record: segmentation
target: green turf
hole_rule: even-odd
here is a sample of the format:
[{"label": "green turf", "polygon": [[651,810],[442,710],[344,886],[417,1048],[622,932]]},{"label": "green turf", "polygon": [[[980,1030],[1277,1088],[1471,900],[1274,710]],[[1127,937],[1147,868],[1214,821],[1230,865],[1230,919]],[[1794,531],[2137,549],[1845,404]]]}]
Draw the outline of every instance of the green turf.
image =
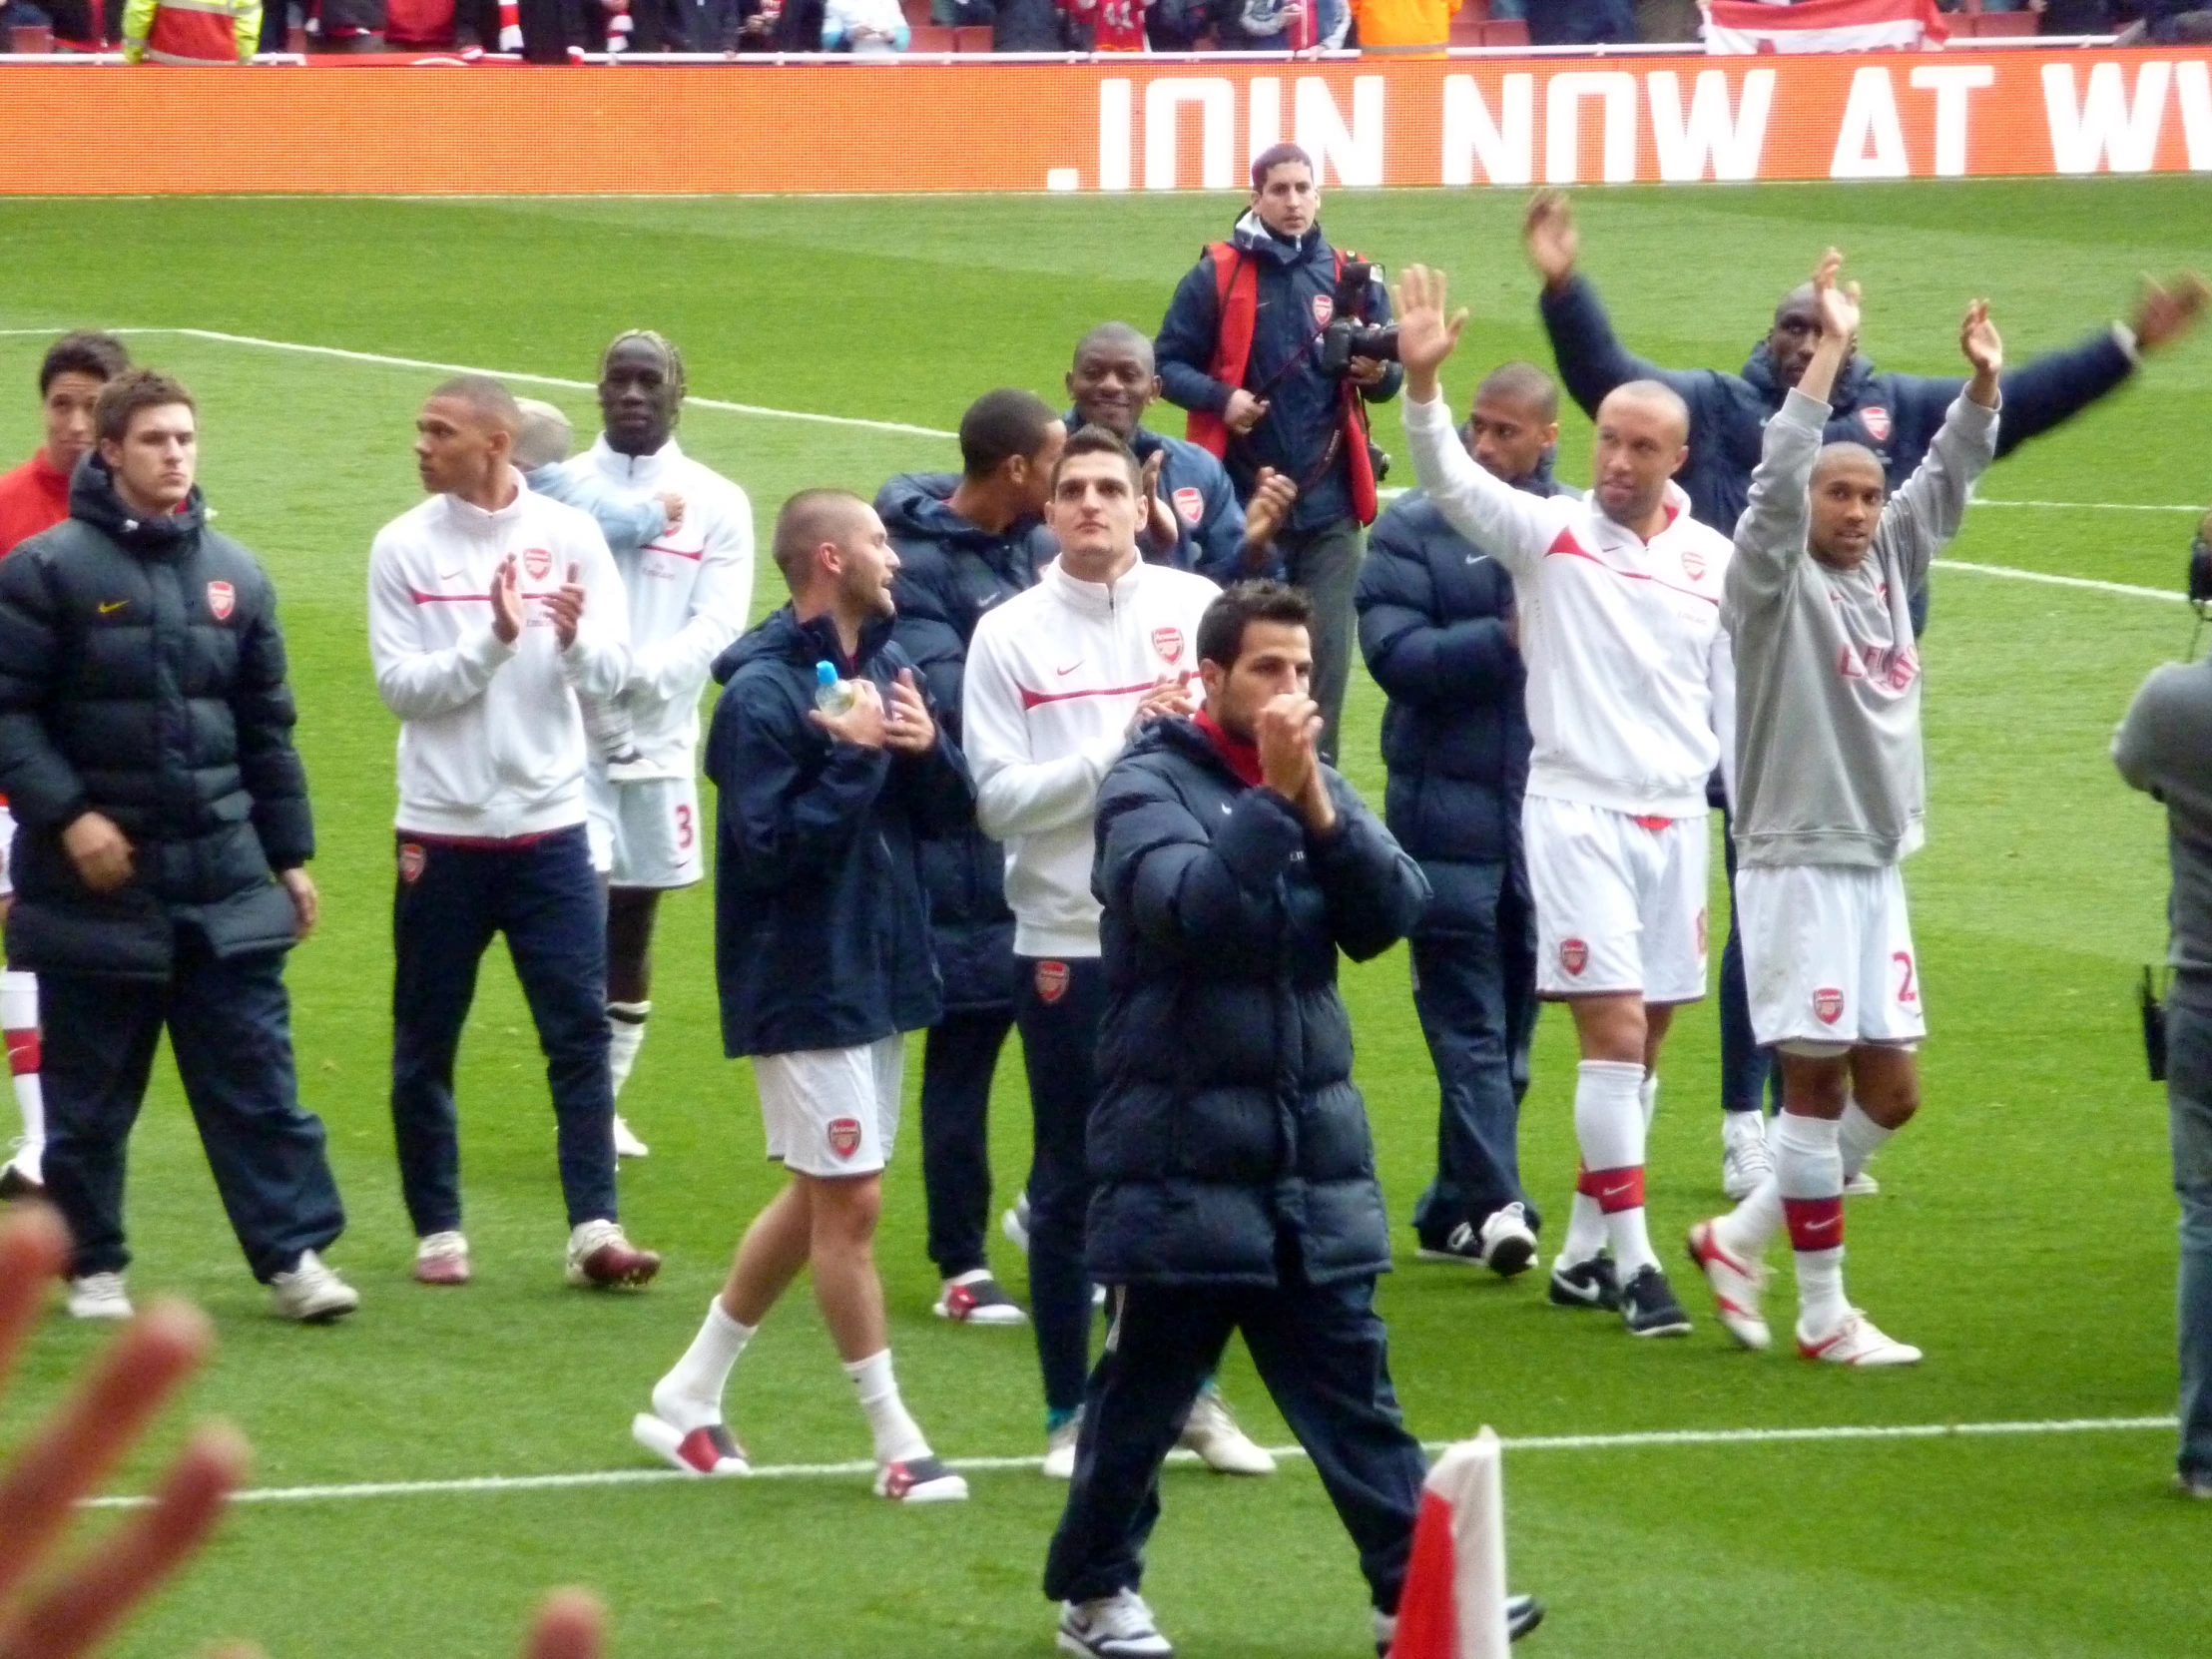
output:
[{"label": "green turf", "polygon": [[[1708,1318],[1688,1343],[1632,1346],[1607,1322],[1548,1310],[1535,1279],[1507,1286],[1409,1262],[1382,1290],[1409,1421],[1426,1438],[1725,1427],[2137,1417],[2172,1406],[2172,1234],[2160,1097],[2142,1078],[2128,989],[2161,942],[2162,826],[2111,774],[2105,740],[2143,673],[2187,644],[2188,613],[2170,603],[1939,571],[1929,640],[1932,845],[1910,868],[1933,1020],[1925,1119],[1881,1160],[1884,1196],[1852,1207],[1854,1294],[1931,1357],[1917,1372],[1860,1378],[1732,1352]],[[319,818],[326,924],[292,966],[303,1087],[327,1120],[353,1229],[332,1255],[367,1297],[347,1327],[306,1333],[272,1323],[226,1232],[172,1077],[161,1078],[134,1150],[134,1291],[187,1293],[215,1312],[224,1346],[195,1402],[249,1428],[263,1486],[637,1468],[627,1418],[695,1325],[739,1227],[773,1189],[747,1070],[719,1058],[704,892],[666,908],[653,1035],[625,1103],[656,1155],[623,1173],[626,1221],[671,1259],[651,1294],[601,1299],[562,1290],[550,1123],[534,1040],[506,969],[487,972],[463,1059],[464,1171],[479,1282],[457,1295],[413,1289],[383,1106],[392,728],[368,681],[361,596],[368,538],[415,498],[407,425],[428,373],[159,335],[137,343],[202,394],[210,498],[280,583]],[[0,325],[180,325],[584,379],[613,330],[648,322],[682,342],[701,395],[946,428],[990,384],[1056,389],[1072,337],[1104,316],[1155,324],[1169,285],[1233,204],[1140,198],[830,202],[132,202],[0,204]],[[1530,1450],[1508,1458],[1514,1580],[1554,1603],[1533,1654],[2198,1655],[2212,1648],[2211,1513],[2166,1496],[2167,1433],[2113,1430],[2055,1438]],[[278,1654],[502,1654],[539,1586],[578,1579],[606,1592],[627,1654],[1040,1654],[1049,1618],[1035,1585],[1058,1493],[1022,1471],[980,1474],[964,1509],[905,1514],[847,1478],[334,1500],[241,1508],[212,1554],[123,1644],[135,1656],[248,1634]],[[2078,336],[2124,303],[2137,271],[2185,265],[2212,232],[2212,199],[2196,181],[1585,192],[1586,259],[1629,341],[1665,363],[1739,363],[1774,295],[1838,241],[1868,288],[1867,346],[1886,366],[1951,372],[1958,305],[1986,291],[2015,359]],[[1306,1465],[1255,1484],[1172,1470],[1148,1590],[1191,1655],[1356,1655],[1366,1627],[1351,1553]],[[891,1178],[881,1255],[906,1396],[946,1453],[1036,1452],[1041,1407],[1026,1334],[954,1331],[932,1320],[911,1129]],[[1985,486],[1997,500],[2180,503],[2212,408],[2212,341],[2176,349],[2095,414],[2005,462]],[[1505,355],[1544,356],[1510,195],[1340,194],[1326,215],[1339,242],[1447,267],[1477,317],[1447,386]],[[799,1297],[764,1331],[731,1391],[732,1419],[762,1461],[860,1458],[866,1437],[815,1314]],[[793,488],[950,463],[949,442],[694,409],[685,443],[747,485],[764,517]],[[1954,549],[1961,560],[2171,587],[2180,577],[2186,515],[1986,507]],[[1401,1222],[1428,1162],[1434,1093],[1396,955],[1346,975],[1387,1196]],[[1651,1208],[1662,1242],[1719,1204],[1711,1008],[1680,1021],[1654,1146]],[[1563,1207],[1572,1161],[1565,1024],[1546,1019],[1523,1144],[1538,1199]],[[100,1339],[55,1321],[0,1409],[0,1441],[16,1437]],[[32,337],[0,337],[0,456],[30,448]],[[1010,1193],[1026,1160],[1025,1096],[1012,1049],[997,1092],[996,1172]],[[1346,766],[1375,794],[1378,694],[1356,680]],[[1225,1385],[1264,1440],[1285,1436],[1239,1355]],[[1566,422],[1564,473],[1581,474],[1588,426]],[[588,395],[553,393],[590,430]]]}]

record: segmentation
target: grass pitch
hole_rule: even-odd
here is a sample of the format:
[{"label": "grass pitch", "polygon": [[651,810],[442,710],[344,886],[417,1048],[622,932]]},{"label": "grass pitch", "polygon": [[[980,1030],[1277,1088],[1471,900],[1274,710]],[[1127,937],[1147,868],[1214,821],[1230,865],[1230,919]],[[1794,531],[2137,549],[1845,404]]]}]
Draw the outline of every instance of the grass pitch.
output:
[{"label": "grass pitch", "polygon": [[[1929,638],[1932,845],[1909,866],[1932,1019],[1924,1118],[1880,1160],[1884,1196],[1852,1205],[1853,1293],[1930,1360],[1904,1374],[1855,1377],[1732,1350],[1710,1317],[1686,1343],[1630,1344],[1610,1322],[1546,1308],[1538,1274],[1511,1285],[1409,1261],[1382,1292],[1410,1425],[1433,1441],[1492,1423],[1509,1436],[2144,1418],[2172,1409],[2172,1236],[2161,1096],[2143,1080],[2128,989],[2162,945],[2163,824],[2110,770],[2107,737],[2143,673],[2188,644],[2189,615],[2171,602],[1938,567]],[[626,1422],[701,1314],[740,1226],[773,1189],[747,1067],[719,1057],[705,891],[665,907],[653,1032],[624,1105],[655,1151],[622,1175],[626,1222],[670,1259],[649,1295],[592,1298],[560,1287],[561,1222],[540,1062],[518,994],[495,955],[472,1017],[460,1085],[474,1286],[459,1294],[413,1288],[385,1112],[392,723],[373,695],[363,637],[363,567],[373,530],[416,499],[408,421],[433,372],[166,333],[133,343],[200,393],[210,500],[279,583],[318,814],[325,925],[291,965],[302,1087],[327,1121],[352,1229],[332,1254],[367,1299],[358,1318],[327,1333],[278,1327],[236,1256],[172,1077],[160,1077],[133,1150],[134,1293],[191,1295],[216,1315],[223,1348],[195,1402],[251,1432],[262,1488],[643,1469]],[[943,428],[992,384],[1057,389],[1075,335],[1107,316],[1154,326],[1176,276],[1234,213],[1229,199],[0,203],[0,327],[182,326],[586,380],[613,331],[647,323],[685,347],[693,391],[724,400]],[[1532,1655],[2192,1656],[2212,1649],[2211,1511],[2169,1498],[2170,1431],[2114,1427],[2065,1434],[1532,1446],[1507,1458],[1513,1581],[1553,1604]],[[121,1644],[130,1655],[186,1652],[221,1634],[316,1656],[505,1654],[540,1586],[581,1580],[609,1596],[622,1654],[1020,1655],[1048,1651],[1050,1611],[1035,1589],[1059,1489],[1013,1468],[976,1474],[971,1504],[910,1514],[872,1500],[857,1474],[318,1499],[242,1505],[209,1555]],[[1962,300],[1986,292],[2014,361],[2076,337],[2125,306],[2136,275],[2202,257],[2212,200],[2195,180],[1584,192],[1585,260],[1630,343],[1666,364],[1739,364],[1778,294],[1833,240],[1867,285],[1867,348],[1885,366],[1950,373]],[[2205,490],[2188,462],[2212,412],[2212,338],[2156,358],[2135,386],[1990,474],[1982,506],[1953,550],[1957,561],[2163,588],[2178,586],[2190,516],[2085,504],[2182,505]],[[1232,1659],[1366,1653],[1366,1610],[1351,1552],[1309,1467],[1257,1483],[1171,1468],[1146,1591],[1185,1653]],[[904,1391],[940,1450],[955,1456],[1034,1455],[1043,1433],[1030,1338],[933,1321],[911,1114],[879,1244]],[[1547,359],[1509,194],[1340,193],[1325,216],[1338,244],[1447,268],[1476,320],[1446,380],[1456,398],[1501,357]],[[779,1466],[863,1459],[866,1433],[805,1296],[783,1307],[739,1368],[730,1414],[759,1460]],[[683,442],[748,487],[764,523],[792,489],[953,464],[947,439],[694,408]],[[1434,1091],[1397,953],[1346,976],[1386,1193],[1401,1228],[1432,1156]],[[1652,1153],[1653,1227],[1663,1243],[1720,1205],[1711,1004],[1678,1021]],[[1565,1020],[1546,1017],[1524,1127],[1524,1165],[1556,1226],[1570,1188],[1572,1052]],[[19,1435],[101,1339],[56,1317],[0,1410],[0,1442]],[[43,337],[0,335],[0,456],[36,442],[29,381]],[[1010,1196],[1027,1160],[1026,1097],[1010,1046],[996,1094],[995,1169]],[[1379,800],[1378,694],[1355,679],[1347,770]],[[1260,1439],[1286,1440],[1235,1344],[1224,1384]],[[1561,473],[1584,476],[1589,429],[1569,416]],[[588,432],[589,393],[552,390]]]}]

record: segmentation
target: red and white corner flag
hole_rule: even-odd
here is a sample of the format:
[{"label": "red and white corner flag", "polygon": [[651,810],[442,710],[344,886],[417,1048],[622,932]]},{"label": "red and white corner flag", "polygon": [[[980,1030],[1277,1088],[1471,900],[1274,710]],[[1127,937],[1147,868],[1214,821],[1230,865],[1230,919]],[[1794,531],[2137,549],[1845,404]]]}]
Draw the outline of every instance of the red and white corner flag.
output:
[{"label": "red and white corner flag", "polygon": [[1758,0],[1701,0],[1706,19],[1704,33],[1708,54],[1821,53],[1919,49],[1937,46],[1949,36],[1947,24],[1933,0],[1799,0],[1795,3],[1762,3]]},{"label": "red and white corner flag", "polygon": [[1452,1444],[1430,1469],[1424,1482],[1406,1581],[1401,1595],[1391,1659],[1507,1659],[1506,1588],[1500,1440],[1487,1426],[1473,1439]]}]

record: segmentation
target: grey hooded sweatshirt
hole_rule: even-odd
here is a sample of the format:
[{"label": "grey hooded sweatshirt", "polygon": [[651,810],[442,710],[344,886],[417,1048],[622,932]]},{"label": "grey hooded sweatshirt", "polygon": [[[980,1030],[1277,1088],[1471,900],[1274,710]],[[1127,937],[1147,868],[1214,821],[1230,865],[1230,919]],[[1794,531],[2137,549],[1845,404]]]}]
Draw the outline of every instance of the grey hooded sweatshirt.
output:
[{"label": "grey hooded sweatshirt", "polygon": [[1829,415],[1828,404],[1793,388],[1765,431],[1763,452],[1735,538],[1722,607],[1737,670],[1735,836],[1740,863],[1752,867],[1818,864],[1875,867],[1898,862],[1924,839],[1925,787],[1921,733],[1922,673],[1908,604],[1937,551],[1960,527],[1970,486],[1994,456],[1999,413],[1959,394],[1922,464],[1886,504],[1868,556],[1850,572],[1828,569],[1809,552],[1811,478]]}]

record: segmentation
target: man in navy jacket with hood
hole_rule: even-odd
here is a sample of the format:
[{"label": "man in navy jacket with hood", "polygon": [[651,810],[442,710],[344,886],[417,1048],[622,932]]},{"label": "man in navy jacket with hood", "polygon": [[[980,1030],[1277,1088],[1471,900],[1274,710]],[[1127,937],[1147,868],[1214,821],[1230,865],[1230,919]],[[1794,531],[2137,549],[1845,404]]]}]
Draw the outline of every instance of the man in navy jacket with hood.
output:
[{"label": "man in navy jacket with hood", "polygon": [[[1362,648],[1371,673],[1387,698],[1382,733],[1387,827],[1425,873],[1436,896],[1410,939],[1414,1003],[1440,1091],[1436,1173],[1411,1217],[1423,1259],[1482,1264],[1505,1278],[1523,1271],[1533,1258],[1540,1215],[1521,1184],[1517,1161],[1518,1108],[1529,1079],[1529,1050],[1536,1016],[1534,907],[1519,831],[1530,747],[1512,580],[1504,567],[1456,532],[1417,489],[1396,501],[1376,523],[1357,595]],[[1469,452],[1490,473],[1540,497],[1565,493],[1551,475],[1550,451],[1556,442],[1557,386],[1533,364],[1512,361],[1492,370],[1476,392],[1466,433]]]},{"label": "man in navy jacket with hood", "polygon": [[[965,1499],[966,1482],[936,1457],[899,1398],[872,1245],[900,1104],[904,1032],[933,1024],[942,1009],[915,849],[921,836],[955,830],[973,812],[969,776],[892,632],[891,578],[899,563],[867,503],[838,490],[806,490],[780,512],[773,549],[793,599],[730,647],[713,671],[725,687],[710,730],[705,769],[719,789],[715,959],[726,1054],[751,1057],[771,1154],[790,1180],[753,1222],[696,1338],[632,1422],[635,1439],[683,1471],[704,1475],[744,1475],[751,1464],[723,1417],[723,1394],[732,1370],[765,1317],[804,1268],[872,1433],[878,1495],[906,1504]],[[818,677],[827,664],[849,702],[841,709],[818,706]]]},{"label": "man in navy jacket with hood", "polygon": [[[923,841],[919,851],[945,1008],[925,1039],[920,1109],[928,1252],[943,1282],[935,1313],[956,1323],[1019,1326],[1024,1317],[989,1271],[985,1248],[991,1189],[987,1134],[989,1095],[998,1058],[1014,1020],[1014,918],[1003,896],[1003,848],[979,830],[970,813],[955,830]],[[1028,391],[1000,389],[976,399],[960,420],[961,474],[899,474],[881,488],[874,503],[900,561],[891,590],[897,609],[892,634],[923,680],[950,741],[959,743],[961,698],[968,644],[984,611],[1030,586],[1057,546],[1040,518],[1066,430],[1048,405]]]}]

